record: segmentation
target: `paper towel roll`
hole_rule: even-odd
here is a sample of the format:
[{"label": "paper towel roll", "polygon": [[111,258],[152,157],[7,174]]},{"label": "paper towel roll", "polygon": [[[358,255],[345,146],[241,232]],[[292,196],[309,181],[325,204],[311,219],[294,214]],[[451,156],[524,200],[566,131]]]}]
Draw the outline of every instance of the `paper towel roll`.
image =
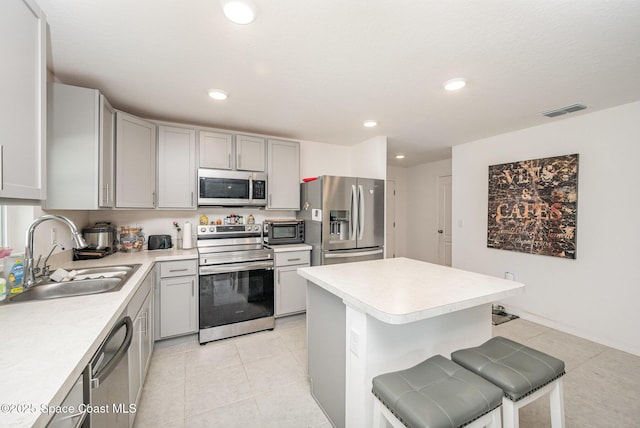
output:
[{"label": "paper towel roll", "polygon": [[184,224],[183,237],[183,248],[185,249],[189,249],[193,248],[192,226],[190,222],[186,221]]}]

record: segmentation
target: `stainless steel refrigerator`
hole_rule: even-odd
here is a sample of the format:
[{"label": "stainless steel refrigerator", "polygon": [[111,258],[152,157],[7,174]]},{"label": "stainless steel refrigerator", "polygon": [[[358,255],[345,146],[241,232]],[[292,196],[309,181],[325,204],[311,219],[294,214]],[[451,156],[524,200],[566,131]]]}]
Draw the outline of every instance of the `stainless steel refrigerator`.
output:
[{"label": "stainless steel refrigerator", "polygon": [[305,222],[305,243],[312,245],[311,262],[312,266],[333,264],[378,259],[382,259],[384,255],[384,203],[385,199],[384,180],[351,177],[321,176],[316,180],[301,184],[301,197],[302,209],[299,215]]}]

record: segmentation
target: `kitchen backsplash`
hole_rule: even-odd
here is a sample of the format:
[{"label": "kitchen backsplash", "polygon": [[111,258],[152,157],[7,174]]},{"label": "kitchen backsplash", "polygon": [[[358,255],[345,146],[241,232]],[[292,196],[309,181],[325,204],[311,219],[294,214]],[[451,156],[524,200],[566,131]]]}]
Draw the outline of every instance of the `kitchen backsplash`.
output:
[{"label": "kitchen backsplash", "polygon": [[176,221],[181,227],[187,221],[194,225],[192,233],[196,233],[195,225],[199,225],[199,219],[202,214],[208,217],[210,223],[219,219],[223,221],[225,217],[231,214],[241,215],[246,219],[249,214],[253,215],[256,223],[261,223],[266,219],[296,218],[296,211],[268,211],[251,208],[232,207],[226,208],[218,208],[204,207],[197,210],[168,211],[159,210],[147,211],[143,210],[111,211],[90,211],[89,216],[89,224],[81,226],[85,227],[103,221],[108,221],[118,227],[123,226],[141,226],[146,237],[152,234],[170,234],[174,240],[177,233],[172,222]]}]

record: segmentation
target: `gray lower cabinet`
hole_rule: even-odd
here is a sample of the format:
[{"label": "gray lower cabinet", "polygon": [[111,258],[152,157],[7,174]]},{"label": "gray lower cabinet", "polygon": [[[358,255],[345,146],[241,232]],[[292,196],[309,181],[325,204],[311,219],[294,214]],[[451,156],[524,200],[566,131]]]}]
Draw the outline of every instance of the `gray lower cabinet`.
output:
[{"label": "gray lower cabinet", "polygon": [[275,257],[275,316],[282,316],[306,311],[306,280],[297,274],[297,269],[301,267],[306,267],[310,266],[310,250],[304,250],[302,251],[276,252]]},{"label": "gray lower cabinet", "polygon": [[322,404],[322,408],[335,428],[345,428],[345,390],[346,357],[346,307],[342,299],[318,286],[310,282],[307,289],[309,305],[306,312],[307,328],[307,337],[308,373],[311,380],[311,393],[317,402]]},{"label": "gray lower cabinet", "polygon": [[180,261],[161,262],[156,265],[157,286],[156,291],[156,299],[158,310],[156,317],[156,340],[187,334],[196,333],[198,326],[197,313],[198,289],[197,260],[178,260]]},{"label": "gray lower cabinet", "polygon": [[[153,329],[153,301],[152,294],[154,277],[153,273],[149,273],[136,293],[129,304],[127,310],[127,314],[132,318],[133,324],[133,336],[128,354],[129,376],[129,402],[138,406],[143,385],[152,355],[154,338]],[[130,415],[129,426],[132,427],[136,413],[132,412]]]}]

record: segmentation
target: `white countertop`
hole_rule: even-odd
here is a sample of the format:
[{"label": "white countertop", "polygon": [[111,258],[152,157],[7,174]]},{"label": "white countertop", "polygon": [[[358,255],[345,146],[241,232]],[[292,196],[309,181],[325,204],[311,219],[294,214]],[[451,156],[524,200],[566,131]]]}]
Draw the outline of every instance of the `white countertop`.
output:
[{"label": "white countertop", "polygon": [[137,253],[117,253],[101,259],[72,262],[62,267],[73,267],[106,266],[124,264],[142,264],[121,290],[101,294],[8,304],[0,302],[0,403],[25,407],[20,411],[14,409],[8,413],[6,407],[0,407],[0,426],[25,427],[44,427],[51,415],[42,414],[42,406],[60,404],[108,333],[110,327],[124,310],[146,276],[152,269],[155,262],[175,260],[197,259],[197,250],[169,250],[144,251]]},{"label": "white countertop", "polygon": [[381,321],[391,324],[403,324],[429,318],[495,301],[500,299],[522,294],[525,286],[521,283],[462,270],[405,258],[392,258],[388,259],[311,267],[297,268],[298,274],[322,288],[339,297],[347,304],[368,314]]},{"label": "white countertop", "polygon": [[312,246],[307,244],[301,243],[303,244],[287,244],[271,245],[267,245],[268,248],[273,249],[274,253],[282,252],[303,251],[312,251]]}]

